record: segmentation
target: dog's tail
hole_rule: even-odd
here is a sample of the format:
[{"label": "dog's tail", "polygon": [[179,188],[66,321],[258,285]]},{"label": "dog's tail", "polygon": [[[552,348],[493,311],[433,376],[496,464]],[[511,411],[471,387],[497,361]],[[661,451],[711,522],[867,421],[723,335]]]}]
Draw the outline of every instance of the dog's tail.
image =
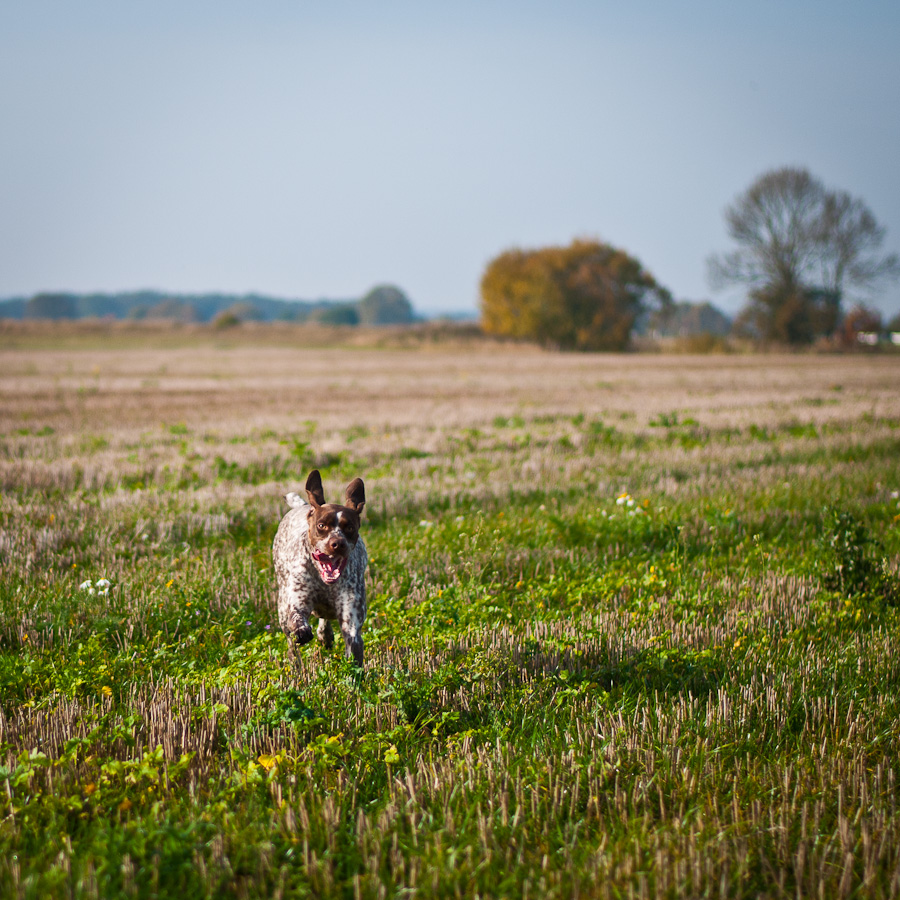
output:
[{"label": "dog's tail", "polygon": [[307,505],[307,501],[295,492],[290,492],[285,495],[285,500],[290,507],[295,509]]}]

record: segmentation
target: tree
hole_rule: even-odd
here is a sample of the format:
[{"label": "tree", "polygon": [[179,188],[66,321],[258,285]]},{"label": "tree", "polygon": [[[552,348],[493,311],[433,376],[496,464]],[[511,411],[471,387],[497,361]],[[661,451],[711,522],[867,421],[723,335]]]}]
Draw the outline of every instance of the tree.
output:
[{"label": "tree", "polygon": [[731,332],[732,320],[709,302],[700,302],[680,301],[651,315],[648,322],[648,332],[652,335],[662,337],[683,337],[704,334],[722,337]]},{"label": "tree", "polygon": [[900,262],[895,254],[879,255],[885,232],[863,202],[842,191],[830,191],[804,168],[783,168],[764,173],[724,211],[728,234],[739,246],[730,252],[712,256],[709,261],[709,278],[714,290],[733,285],[747,286],[749,302],[740,320],[760,337],[794,343],[808,343],[817,337],[834,333],[839,325],[842,304],[849,289],[870,290],[900,275]]},{"label": "tree", "polygon": [[487,333],[535,341],[547,346],[586,351],[623,349],[627,345],[636,319],[641,313],[671,304],[670,294],[643,269],[640,262],[623,251],[598,241],[576,240],[567,247],[552,247],[530,251],[515,249],[504,252],[489,263],[481,282],[482,327]]},{"label": "tree", "polygon": [[359,316],[356,304],[350,303],[329,303],[312,311],[307,321],[318,324],[332,326],[355,326],[359,324]]},{"label": "tree", "polygon": [[42,293],[34,296],[26,302],[24,310],[24,317],[28,319],[77,319],[77,311],[75,302],[72,296],[67,294],[52,294]]},{"label": "tree", "polygon": [[196,309],[191,303],[175,298],[168,298],[159,302],[146,311],[146,319],[167,319],[184,323],[196,322],[199,318]]},{"label": "tree", "polygon": [[359,324],[365,326],[399,324],[407,324],[414,321],[415,317],[411,303],[404,293],[397,287],[390,285],[380,285],[373,288],[359,301],[357,309],[359,318]]},{"label": "tree", "polygon": [[[861,343],[877,343],[879,336],[884,330],[883,318],[878,310],[862,305],[857,305],[845,316],[840,329],[840,342],[846,347],[852,347],[857,346]],[[861,338],[860,335],[865,335],[866,339]]]}]

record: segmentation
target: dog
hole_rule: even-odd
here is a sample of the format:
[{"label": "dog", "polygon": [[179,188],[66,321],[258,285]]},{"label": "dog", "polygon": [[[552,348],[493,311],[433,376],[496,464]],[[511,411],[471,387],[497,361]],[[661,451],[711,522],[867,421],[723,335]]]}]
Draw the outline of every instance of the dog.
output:
[{"label": "dog", "polygon": [[346,487],[344,505],[326,504],[320,472],[313,469],[308,478],[305,487],[308,503],[295,492],[288,493],[284,499],[291,508],[281,520],[273,542],[273,560],[277,583],[277,602],[280,627],[300,647],[313,639],[310,614],[319,618],[317,636],[327,650],[333,646],[334,636],[331,622],[337,620],[345,643],[347,657],[352,657],[358,667],[363,667],[363,642],[361,631],[366,614],[365,572],[368,562],[366,547],[359,533],[361,516],[366,500],[363,480],[357,477]]}]

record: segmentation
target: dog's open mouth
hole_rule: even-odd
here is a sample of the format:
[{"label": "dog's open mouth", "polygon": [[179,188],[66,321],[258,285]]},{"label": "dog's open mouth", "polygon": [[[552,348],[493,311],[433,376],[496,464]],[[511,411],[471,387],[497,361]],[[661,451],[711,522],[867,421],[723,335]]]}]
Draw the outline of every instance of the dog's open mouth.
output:
[{"label": "dog's open mouth", "polygon": [[331,556],[321,552],[313,550],[312,556],[321,577],[323,581],[327,584],[333,583],[339,579],[348,561],[348,557],[336,556]]}]

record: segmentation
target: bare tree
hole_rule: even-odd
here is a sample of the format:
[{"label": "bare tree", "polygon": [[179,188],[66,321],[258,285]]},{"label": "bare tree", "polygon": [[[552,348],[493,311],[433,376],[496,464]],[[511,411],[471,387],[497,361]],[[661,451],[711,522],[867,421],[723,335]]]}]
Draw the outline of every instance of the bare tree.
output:
[{"label": "bare tree", "polygon": [[878,252],[884,239],[885,229],[879,224],[864,202],[842,192],[829,192],[826,196],[821,218],[822,283],[825,288],[843,296],[846,287],[851,285],[864,290],[868,290],[900,275],[900,262],[895,254],[879,257]]},{"label": "bare tree", "polygon": [[724,211],[728,233],[738,246],[730,252],[712,256],[709,261],[709,280],[714,290],[736,284],[749,288],[749,304],[742,317],[760,336],[797,343],[809,342],[817,336],[834,332],[839,323],[841,302],[850,288],[870,290],[900,274],[900,262],[894,254],[878,255],[885,233],[863,201],[842,192],[830,191],[804,168],[783,168],[764,173]]}]

